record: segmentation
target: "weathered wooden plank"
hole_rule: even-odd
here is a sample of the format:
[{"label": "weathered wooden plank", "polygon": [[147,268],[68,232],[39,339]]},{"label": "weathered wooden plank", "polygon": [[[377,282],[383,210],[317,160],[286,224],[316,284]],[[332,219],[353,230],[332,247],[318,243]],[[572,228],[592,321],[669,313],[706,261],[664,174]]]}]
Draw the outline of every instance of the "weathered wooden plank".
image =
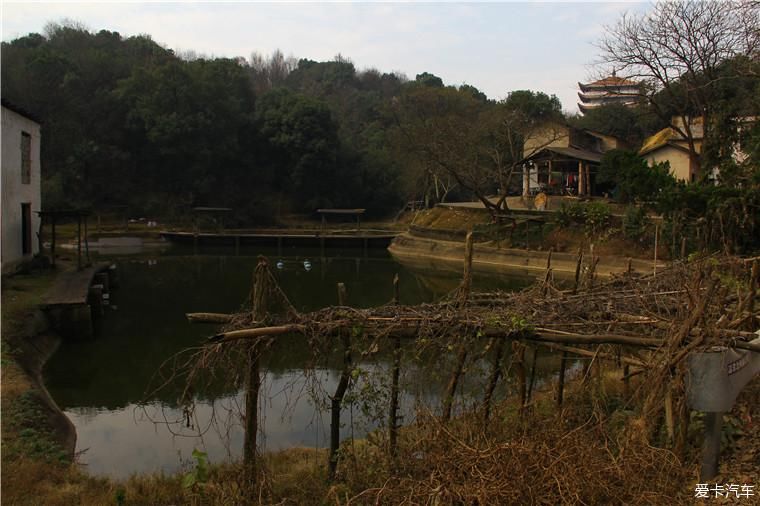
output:
[{"label": "weathered wooden plank", "polygon": [[46,307],[61,305],[69,305],[86,304],[90,286],[96,274],[105,270],[111,265],[109,263],[103,262],[85,268],[81,270],[67,271],[60,274],[51,290],[44,296],[41,306]]}]

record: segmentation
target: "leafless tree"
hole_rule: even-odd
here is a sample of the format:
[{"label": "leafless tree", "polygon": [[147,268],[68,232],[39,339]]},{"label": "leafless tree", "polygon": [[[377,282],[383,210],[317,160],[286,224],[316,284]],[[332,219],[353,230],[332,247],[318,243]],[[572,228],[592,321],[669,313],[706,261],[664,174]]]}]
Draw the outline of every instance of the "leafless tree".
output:
[{"label": "leafless tree", "polygon": [[285,57],[281,50],[276,49],[268,58],[257,52],[252,53],[250,59],[250,66],[252,73],[255,91],[261,93],[266,91],[283,83],[287,77],[297,66],[297,61],[293,56]]},{"label": "leafless tree", "polygon": [[[719,80],[731,77],[720,71],[724,62],[746,56],[748,62],[757,58],[760,45],[760,2],[753,0],[733,1],[659,1],[648,12],[641,14],[626,13],[615,25],[605,27],[605,34],[598,44],[601,54],[598,64],[606,73],[616,70],[619,74],[642,83],[642,94],[652,106],[654,111],[686,140],[693,158],[699,158],[695,140],[699,135],[693,128],[689,118],[701,115],[703,128],[709,129],[712,99],[711,94]],[[673,121],[669,113],[675,108],[681,121]]]}]

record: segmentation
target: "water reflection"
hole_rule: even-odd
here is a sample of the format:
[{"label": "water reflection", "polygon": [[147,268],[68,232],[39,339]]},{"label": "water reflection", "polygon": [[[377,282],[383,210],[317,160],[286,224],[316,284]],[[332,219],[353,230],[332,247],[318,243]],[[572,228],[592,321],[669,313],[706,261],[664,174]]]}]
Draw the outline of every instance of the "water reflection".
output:
[{"label": "water reflection", "polygon": [[[145,397],[162,363],[178,351],[201,343],[216,330],[214,326],[189,324],[184,316],[188,311],[233,312],[239,310],[248,296],[257,254],[265,254],[273,261],[280,285],[299,311],[311,311],[337,302],[336,283],[345,282],[352,307],[373,307],[392,300],[392,277],[398,272],[402,303],[412,304],[436,299],[455,288],[459,280],[450,274],[436,276],[407,270],[393,261],[384,250],[259,250],[236,255],[216,253],[188,255],[183,250],[171,249],[156,257],[119,260],[121,286],[112,296],[112,308],[103,320],[100,337],[94,340],[64,343],[48,365],[44,375],[51,394],[74,423],[78,433],[78,451],[87,449],[82,458],[92,473],[124,477],[134,472],[179,469],[195,447],[205,449],[212,461],[239,457],[243,438],[239,415],[243,401],[239,392],[231,390],[227,382],[210,382],[206,390],[197,392],[191,427],[186,427],[185,411],[177,403],[181,393],[180,382]],[[261,398],[262,422],[261,444],[272,450],[301,445],[326,447],[329,416],[314,407],[336,388],[338,373],[323,364],[305,376],[303,369],[312,357],[302,338],[295,336],[280,338],[264,360],[267,373]],[[410,423],[419,404],[434,408],[447,378],[438,377],[451,369],[433,357],[427,366],[406,360],[401,382],[403,423]],[[382,395],[389,376],[382,354],[377,362],[362,364],[363,375],[353,389],[355,402],[344,413],[344,435],[363,436],[378,417],[364,413],[361,395]],[[485,375],[472,375],[464,383],[464,404],[475,402],[481,394]],[[482,287],[510,289],[515,282],[492,277],[474,282]]]}]

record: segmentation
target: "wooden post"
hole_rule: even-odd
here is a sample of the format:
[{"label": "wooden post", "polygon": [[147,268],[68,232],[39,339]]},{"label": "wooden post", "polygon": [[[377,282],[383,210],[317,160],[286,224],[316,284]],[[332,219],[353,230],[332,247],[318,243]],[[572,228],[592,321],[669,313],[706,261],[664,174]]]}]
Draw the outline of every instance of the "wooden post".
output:
[{"label": "wooden post", "polygon": [[77,215],[77,235],[78,233],[77,242],[77,254],[78,270],[82,270],[81,251],[81,216]]},{"label": "wooden post", "polygon": [[[389,450],[395,468],[395,461],[397,454],[397,435],[399,384],[401,353],[401,339],[397,335],[394,339],[391,393],[388,424],[389,430]],[[399,277],[397,273],[393,280],[393,305],[399,304]]]},{"label": "wooden post", "polygon": [[504,339],[499,338],[494,341],[493,338],[491,342],[495,344],[495,353],[494,362],[492,368],[483,402],[484,411],[483,416],[484,423],[487,422],[490,416],[491,401],[501,374],[501,365],[503,353]]},{"label": "wooden post", "polygon": [[91,265],[90,255],[89,250],[88,231],[87,216],[84,216],[84,234],[85,252],[88,266]]},{"label": "wooden post", "polygon": [[757,289],[758,281],[760,274],[760,266],[757,260],[753,260],[751,269],[749,287],[749,292],[746,305],[749,315],[749,319],[747,319],[747,330],[752,331],[755,329],[754,322],[753,323],[754,318],[755,294]]},{"label": "wooden post", "polygon": [[686,237],[682,237],[681,242],[680,258],[685,260],[686,256],[686,246],[687,244]]},{"label": "wooden post", "polygon": [[700,473],[700,481],[705,482],[715,477],[718,471],[718,463],[720,452],[723,413],[717,412],[705,412],[704,421],[704,432],[703,455]]},{"label": "wooden post", "polygon": [[552,256],[553,248],[550,248],[547,258],[547,263],[545,276],[542,288],[542,296],[546,296],[551,279],[552,272],[551,265]]},{"label": "wooden post", "polygon": [[445,422],[450,419],[454,397],[459,379],[462,373],[467,356],[466,344],[464,342],[460,344],[458,353],[457,362],[454,370],[447,386],[446,393],[444,399],[442,419]]},{"label": "wooden post", "polygon": [[578,165],[578,195],[579,197],[584,195],[585,185],[584,177],[583,162],[579,160]]},{"label": "wooden post", "polygon": [[[340,442],[340,418],[342,401],[348,387],[351,373],[352,363],[350,334],[346,331],[342,331],[341,338],[344,347],[343,368],[339,381],[334,394],[331,399],[330,451],[329,457],[328,476],[328,480],[332,481],[335,477],[338,461],[338,453]],[[338,283],[337,286],[339,307],[347,305],[347,293],[344,283]]]},{"label": "wooden post", "polygon": [[526,375],[524,363],[525,355],[525,345],[517,341],[513,341],[513,354],[516,373],[518,377],[518,387],[520,398],[520,402],[519,411],[521,416],[522,416],[526,402],[526,395],[527,391],[526,384]]},{"label": "wooden post", "polygon": [[52,229],[51,234],[51,266],[55,269],[56,261],[55,247],[56,245],[56,218],[55,214],[50,214],[52,222],[51,225]]},{"label": "wooden post", "polygon": [[655,238],[654,249],[653,272],[653,276],[656,276],[657,268],[658,247],[659,235],[659,224],[655,224]]},{"label": "wooden post", "polygon": [[463,281],[462,282],[460,294],[460,303],[463,304],[468,300],[472,282],[472,272],[473,250],[474,250],[473,243],[473,232],[469,231],[466,236],[465,244],[464,259]]},{"label": "wooden post", "polygon": [[[261,384],[259,358],[261,347],[258,341],[254,340],[248,350],[248,365],[246,379],[244,450],[244,475],[248,490],[249,497],[254,497],[257,486],[257,468],[256,464],[258,419],[258,397]],[[267,314],[266,285],[268,278],[268,264],[265,257],[259,256],[257,265],[254,272],[252,296],[252,316],[254,321],[262,326]]]},{"label": "wooden post", "polygon": [[672,397],[671,386],[668,384],[666,387],[665,397],[664,400],[665,416],[666,432],[668,440],[668,444],[674,444],[675,426],[673,408],[673,401]]},{"label": "wooden post", "polygon": [[259,348],[255,342],[248,348],[248,369],[246,379],[246,395],[244,447],[244,457],[245,479],[250,497],[254,497],[257,483],[257,471],[256,467],[257,449],[258,415],[258,397],[261,383],[259,365]]},{"label": "wooden post", "polygon": [[582,265],[583,255],[583,247],[582,244],[579,248],[578,256],[576,266],[573,293],[577,293],[579,285],[581,269]]},{"label": "wooden post", "polygon": [[527,397],[527,403],[529,403],[531,399],[534,385],[537,361],[539,352],[539,348],[537,346],[533,348],[533,357],[528,388],[527,394],[526,399]]},{"label": "wooden post", "polygon": [[561,407],[563,403],[564,388],[566,367],[568,358],[568,352],[563,350],[560,366],[559,377],[558,381],[557,404],[558,407]]}]

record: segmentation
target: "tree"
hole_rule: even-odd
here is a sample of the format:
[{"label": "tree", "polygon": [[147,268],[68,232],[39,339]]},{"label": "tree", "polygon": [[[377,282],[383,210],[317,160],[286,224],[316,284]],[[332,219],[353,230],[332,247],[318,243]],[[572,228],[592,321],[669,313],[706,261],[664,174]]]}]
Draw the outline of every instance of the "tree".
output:
[{"label": "tree", "polygon": [[508,97],[494,110],[494,116],[497,144],[492,153],[497,166],[499,186],[501,192],[493,210],[507,209],[506,199],[509,193],[515,173],[522,172],[523,161],[555,141],[563,132],[562,126],[565,122],[559,99],[554,95],[549,96],[542,92],[535,92],[528,90],[518,90],[509,93]]},{"label": "tree", "polygon": [[622,203],[645,202],[655,202],[659,197],[661,193],[667,191],[676,185],[675,179],[669,174],[669,166],[666,162],[649,167],[646,161],[633,152],[621,150],[612,150],[603,155],[597,175],[597,184],[600,189],[606,189],[610,191],[616,200]]},{"label": "tree", "polygon": [[587,111],[582,116],[574,118],[574,124],[580,128],[589,130],[612,136],[624,141],[632,147],[641,145],[645,137],[667,126],[650,112],[650,108],[646,106],[631,107],[615,103],[598,106]]},{"label": "tree", "polygon": [[[706,141],[710,139],[709,131],[712,126],[716,89],[722,80],[733,78],[751,70],[737,68],[732,76],[721,72],[721,65],[729,60],[747,57],[744,61],[750,62],[760,48],[760,3],[752,0],[721,2],[695,1],[659,1],[649,12],[640,15],[626,14],[613,26],[606,27],[604,36],[598,44],[601,54],[599,64],[607,74],[613,71],[642,82],[642,93],[655,112],[686,140],[692,159],[700,161],[697,139],[701,136],[692,126],[691,118],[701,115]],[[674,113],[681,121],[671,120]]]},{"label": "tree", "polygon": [[[444,180],[443,175],[450,177],[461,188],[476,198],[496,217],[506,206],[506,198],[511,179],[525,156],[524,141],[541,125],[551,121],[562,121],[561,105],[557,97],[538,92],[523,90],[513,92],[501,103],[484,102],[467,88],[433,87],[412,84],[392,106],[400,135],[399,142],[406,147],[406,151],[414,154],[418,166],[431,175],[433,185]],[[497,187],[502,190],[496,203],[489,198]]]},{"label": "tree", "polygon": [[291,193],[297,199],[296,208],[311,211],[316,207],[333,205],[336,196],[342,189],[336,178],[339,152],[339,142],[336,124],[327,105],[323,102],[280,88],[271,91],[261,97],[257,105],[256,118],[261,135],[269,144],[269,163],[274,175],[275,188]]}]

